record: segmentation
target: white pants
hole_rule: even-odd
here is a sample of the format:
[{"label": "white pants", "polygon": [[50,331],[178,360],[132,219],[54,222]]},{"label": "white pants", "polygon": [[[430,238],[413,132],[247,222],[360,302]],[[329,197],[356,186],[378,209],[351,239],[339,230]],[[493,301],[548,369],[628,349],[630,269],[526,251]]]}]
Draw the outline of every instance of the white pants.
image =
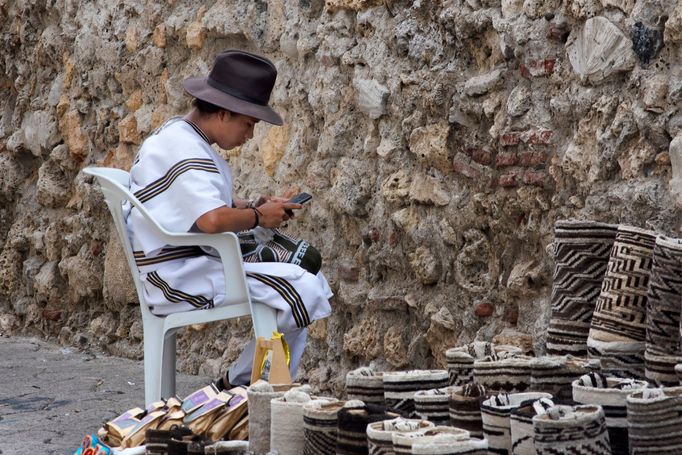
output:
[{"label": "white pants", "polygon": [[[241,354],[229,368],[229,382],[233,385],[249,385],[251,377],[252,366],[255,350],[255,341],[253,338],[244,348]],[[290,373],[293,381],[296,378],[297,370],[300,364],[304,349],[307,337],[307,328],[296,329],[283,334],[289,348],[290,358]]]},{"label": "white pants", "polygon": [[[327,317],[332,313],[329,301],[333,294],[323,274],[312,275],[297,265],[280,263],[244,263],[251,301],[263,303],[277,310],[277,326],[281,332],[287,332],[307,325],[313,321]],[[154,314],[162,316],[178,312],[194,310],[208,306],[219,306],[223,304],[226,292],[225,279],[222,263],[219,259],[212,256],[198,256],[166,263],[152,271],[153,266],[141,267],[141,279],[144,285],[146,302],[151,306]]]}]

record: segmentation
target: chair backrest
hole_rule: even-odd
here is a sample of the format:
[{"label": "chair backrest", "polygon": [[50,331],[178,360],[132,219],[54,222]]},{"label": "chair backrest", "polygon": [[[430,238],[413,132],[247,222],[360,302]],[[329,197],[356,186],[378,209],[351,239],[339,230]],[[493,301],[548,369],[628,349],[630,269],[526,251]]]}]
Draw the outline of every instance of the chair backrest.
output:
[{"label": "chair backrest", "polygon": [[130,177],[129,173],[123,170],[112,168],[90,168],[83,169],[84,173],[95,177],[99,183],[106,203],[112,216],[119,239],[122,243],[125,255],[136,289],[143,313],[151,313],[148,307],[145,303],[144,292],[139,276],[137,266],[134,259],[132,245],[127,234],[126,220],[130,206],[126,207],[125,202],[130,200],[131,204],[139,203],[129,190],[130,181]]},{"label": "chair backrest", "polygon": [[151,312],[145,300],[143,287],[139,277],[139,272],[134,258],[132,245],[129,238],[126,220],[129,211],[133,206],[138,209],[154,233],[168,244],[173,245],[189,245],[210,246],[217,250],[221,257],[225,275],[225,285],[227,290],[224,305],[245,303],[250,301],[238,239],[234,233],[212,234],[172,233],[163,228],[149,213],[139,200],[130,191],[130,176],[128,172],[119,169],[94,167],[83,168],[84,173],[95,177],[98,181],[108,207],[112,215],[119,238],[123,245],[125,254],[135,285],[142,312],[144,317],[154,316]]}]

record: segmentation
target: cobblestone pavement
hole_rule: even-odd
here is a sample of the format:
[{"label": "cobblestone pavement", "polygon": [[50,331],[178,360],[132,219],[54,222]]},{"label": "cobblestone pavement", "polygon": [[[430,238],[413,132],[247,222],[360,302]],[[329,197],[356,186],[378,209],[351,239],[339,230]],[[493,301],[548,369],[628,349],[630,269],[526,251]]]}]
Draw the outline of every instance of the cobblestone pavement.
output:
[{"label": "cobblestone pavement", "polygon": [[[73,348],[65,348],[35,338],[9,337],[0,337],[0,451],[2,455],[66,454],[71,455],[86,434],[95,432],[105,422],[127,410],[144,404],[143,377],[142,362],[118,358],[96,353],[83,352]],[[210,378],[205,378],[179,374],[177,378],[178,395],[182,397],[210,382]]]}]

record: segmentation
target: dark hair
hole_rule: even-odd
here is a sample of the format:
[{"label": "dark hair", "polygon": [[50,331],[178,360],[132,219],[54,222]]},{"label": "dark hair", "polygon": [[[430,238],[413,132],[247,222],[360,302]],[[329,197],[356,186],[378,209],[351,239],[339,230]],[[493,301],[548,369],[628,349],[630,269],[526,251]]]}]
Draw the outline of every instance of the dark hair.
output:
[{"label": "dark hair", "polygon": [[192,101],[192,105],[198,109],[202,114],[213,114],[223,110],[230,112],[229,110],[223,108],[209,102],[196,98]]}]

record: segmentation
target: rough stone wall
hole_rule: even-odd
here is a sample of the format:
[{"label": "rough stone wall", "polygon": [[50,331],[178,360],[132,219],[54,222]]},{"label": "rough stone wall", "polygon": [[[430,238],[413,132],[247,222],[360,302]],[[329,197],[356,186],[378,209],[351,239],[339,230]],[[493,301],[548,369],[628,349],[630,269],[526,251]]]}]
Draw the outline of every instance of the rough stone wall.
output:
[{"label": "rough stone wall", "polygon": [[[79,171],[88,164],[128,168],[142,139],[167,117],[184,112],[189,104],[180,84],[184,78],[207,73],[216,52],[233,46],[263,53],[275,61],[280,73],[272,101],[287,121],[284,127],[257,126],[254,139],[239,150],[225,152],[237,177],[237,194],[249,197],[298,185],[316,196],[291,230],[316,244],[325,256],[325,270],[336,294],[333,317],[313,325],[304,365],[308,380],[322,388],[337,388],[347,368],[372,362],[383,368],[418,368],[443,365],[444,348],[476,338],[488,339],[508,327],[533,334],[540,350],[548,317],[552,270],[551,245],[555,219],[573,217],[627,223],[678,236],[680,211],[676,192],[682,167],[682,45],[682,7],[672,0],[381,0],[89,1],[75,0],[0,1],[0,333],[41,333],[67,344],[102,347],[119,356],[140,357],[142,332],[134,290],[98,188]],[[248,320],[187,329],[181,336],[181,369],[213,375],[235,358],[250,329]]]}]

